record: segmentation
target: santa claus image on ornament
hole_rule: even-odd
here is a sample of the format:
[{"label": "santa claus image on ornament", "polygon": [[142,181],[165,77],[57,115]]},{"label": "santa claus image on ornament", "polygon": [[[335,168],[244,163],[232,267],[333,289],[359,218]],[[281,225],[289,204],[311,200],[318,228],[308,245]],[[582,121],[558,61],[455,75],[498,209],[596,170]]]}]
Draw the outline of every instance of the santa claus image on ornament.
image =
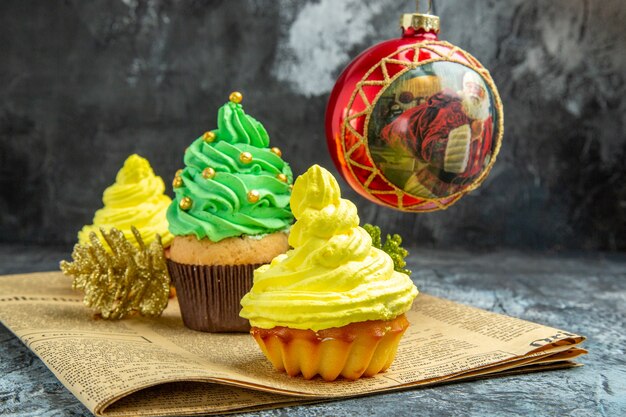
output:
[{"label": "santa claus image on ornament", "polygon": [[395,184],[411,195],[426,198],[433,198],[449,196],[466,188],[478,179],[489,163],[492,151],[494,123],[492,114],[491,97],[483,79],[478,73],[462,65],[447,63],[447,66],[438,75],[441,82],[439,91],[415,100],[415,105],[406,108],[391,121],[380,129],[378,139],[391,149],[399,149],[410,155],[413,162],[411,171],[401,184]]}]

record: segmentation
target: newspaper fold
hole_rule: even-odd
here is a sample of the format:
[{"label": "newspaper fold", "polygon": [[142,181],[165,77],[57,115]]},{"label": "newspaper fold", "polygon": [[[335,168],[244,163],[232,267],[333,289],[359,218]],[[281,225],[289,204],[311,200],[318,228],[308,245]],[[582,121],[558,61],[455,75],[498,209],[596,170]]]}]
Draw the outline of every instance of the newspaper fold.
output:
[{"label": "newspaper fold", "polygon": [[299,377],[293,378],[274,370],[250,336],[245,334],[211,334],[192,331],[183,326],[176,300],[172,301],[161,317],[156,319],[136,318],[119,321],[95,320],[89,310],[82,305],[82,294],[71,291],[71,280],[58,272],[0,276],[0,320],[36,354],[65,386],[94,414],[105,416],[148,416],[210,414],[237,411],[249,411],[329,400],[477,378],[577,366],[573,359],[587,352],[578,346],[585,338],[573,333],[482,310],[423,294],[419,295],[407,316],[411,324],[400,344],[395,362],[387,372],[355,381],[338,380],[330,383],[319,379],[307,381]]}]

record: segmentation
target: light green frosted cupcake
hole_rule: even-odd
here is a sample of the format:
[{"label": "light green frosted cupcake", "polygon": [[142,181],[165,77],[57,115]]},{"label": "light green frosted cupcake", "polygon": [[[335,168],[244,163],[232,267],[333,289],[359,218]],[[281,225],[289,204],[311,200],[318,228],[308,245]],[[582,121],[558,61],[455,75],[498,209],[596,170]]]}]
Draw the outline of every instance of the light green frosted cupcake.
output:
[{"label": "light green frosted cupcake", "polygon": [[184,322],[189,328],[206,331],[249,331],[248,321],[239,317],[239,300],[251,287],[253,270],[289,249],[287,232],[294,219],[289,206],[293,177],[289,165],[283,160],[279,148],[269,148],[269,137],[263,125],[243,112],[240,93],[232,93],[227,103],[221,107],[218,114],[217,129],[206,132],[189,146],[184,155],[185,167],[177,172],[173,182],[175,197],[166,214],[170,232],[175,236],[170,247],[168,264],[172,278],[176,286]]}]

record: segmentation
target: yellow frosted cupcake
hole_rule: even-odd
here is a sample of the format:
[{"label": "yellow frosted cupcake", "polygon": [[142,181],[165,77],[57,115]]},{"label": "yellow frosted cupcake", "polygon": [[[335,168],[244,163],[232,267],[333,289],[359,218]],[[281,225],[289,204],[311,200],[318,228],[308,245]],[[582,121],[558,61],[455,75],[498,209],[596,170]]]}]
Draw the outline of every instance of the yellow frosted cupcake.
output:
[{"label": "yellow frosted cupcake", "polygon": [[115,183],[107,188],[103,194],[104,207],[96,211],[93,220],[93,224],[84,226],[78,234],[79,245],[89,243],[89,234],[94,231],[102,241],[99,228],[108,230],[114,227],[121,231],[129,241],[137,246],[131,230],[132,225],[139,231],[146,246],[155,240],[156,233],[161,236],[163,246],[168,247],[173,237],[169,231],[166,216],[166,212],[171,202],[170,198],[164,194],[165,186],[161,177],[156,176],[148,161],[137,154],[133,154],[128,157],[116,177]]},{"label": "yellow frosted cupcake", "polygon": [[340,376],[349,379],[374,375],[387,369],[394,359],[399,340],[409,324],[404,315],[409,309],[418,292],[408,275],[395,271],[392,259],[383,251],[373,247],[371,236],[360,226],[355,204],[341,198],[339,187],[334,177],[322,167],[315,165],[295,181],[290,202],[292,211],[297,220],[291,230],[289,242],[293,249],[275,258],[270,265],[262,266],[255,271],[253,288],[241,300],[241,316],[250,320],[252,335],[275,368],[292,376],[300,374],[308,380],[318,374],[330,382]]}]

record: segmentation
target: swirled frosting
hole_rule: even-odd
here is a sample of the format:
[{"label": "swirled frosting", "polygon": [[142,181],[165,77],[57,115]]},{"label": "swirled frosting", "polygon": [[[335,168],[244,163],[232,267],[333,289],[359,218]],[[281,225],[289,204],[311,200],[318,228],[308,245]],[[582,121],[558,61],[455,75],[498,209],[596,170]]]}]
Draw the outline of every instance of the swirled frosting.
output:
[{"label": "swirled frosting", "polygon": [[[264,127],[252,117],[244,113],[241,104],[230,101],[220,108],[218,115],[218,129],[206,133],[191,144],[184,155],[185,168],[178,174],[174,182],[175,199],[167,211],[170,232],[175,235],[194,235],[199,239],[206,238],[215,242],[225,238],[246,235],[260,235],[288,229],[294,219],[289,207],[290,185],[293,179],[291,169],[276,150],[268,149],[269,137]],[[188,203],[187,207],[180,205],[184,199]],[[208,134],[213,135],[211,140],[204,140]],[[212,170],[209,175],[206,170]]]},{"label": "swirled frosting", "polygon": [[171,200],[168,196],[164,194],[165,186],[161,177],[156,176],[148,161],[137,154],[133,154],[127,158],[122,168],[118,173],[114,184],[105,189],[103,196],[104,207],[96,211],[93,220],[93,224],[84,226],[78,234],[79,244],[89,243],[89,235],[93,230],[100,237],[100,228],[107,230],[114,227],[122,231],[127,239],[134,244],[136,243],[131,230],[131,225],[138,229],[145,244],[150,244],[155,238],[156,234],[160,235],[164,246],[168,246],[173,237],[169,232],[165,214]]},{"label": "swirled frosting", "polygon": [[393,261],[385,252],[373,247],[370,235],[359,224],[357,209],[353,203],[340,197],[340,189],[334,177],[322,167],[315,165],[295,181],[291,199],[291,208],[297,220],[290,232],[289,242],[293,249],[277,257],[268,265],[262,266],[255,271],[253,288],[242,299],[241,316],[250,320],[252,326],[265,329],[281,326],[298,329],[320,330],[368,320],[389,320],[407,311],[418,292],[408,275],[394,271]]}]

